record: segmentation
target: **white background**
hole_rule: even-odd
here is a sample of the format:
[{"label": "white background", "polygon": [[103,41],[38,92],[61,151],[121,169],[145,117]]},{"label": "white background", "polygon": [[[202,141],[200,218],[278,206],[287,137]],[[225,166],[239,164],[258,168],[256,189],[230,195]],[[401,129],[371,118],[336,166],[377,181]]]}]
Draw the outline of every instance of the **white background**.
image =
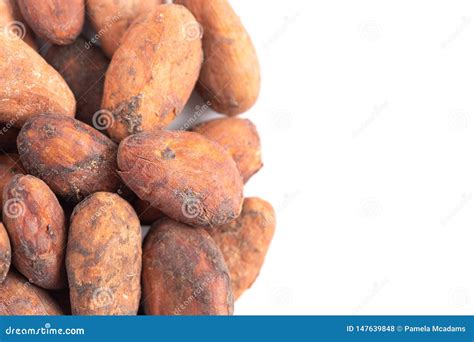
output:
[{"label": "white background", "polygon": [[251,34],[259,54],[262,72],[262,90],[258,104],[245,115],[257,124],[263,144],[264,168],[247,183],[246,196],[259,196],[271,202],[277,211],[277,230],[264,266],[256,283],[236,303],[235,314],[472,314],[474,307],[474,202],[472,198],[474,188],[474,3],[470,1],[395,1],[233,0],[232,4]]}]

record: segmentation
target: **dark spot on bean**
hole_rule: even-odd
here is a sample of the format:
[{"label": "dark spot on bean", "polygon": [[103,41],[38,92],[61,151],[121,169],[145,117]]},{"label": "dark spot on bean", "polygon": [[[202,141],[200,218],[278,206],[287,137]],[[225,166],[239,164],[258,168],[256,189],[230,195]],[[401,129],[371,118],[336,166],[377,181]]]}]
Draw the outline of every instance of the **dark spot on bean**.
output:
[{"label": "dark spot on bean", "polygon": [[173,150],[172,150],[168,147],[163,151],[162,150],[161,155],[163,159],[168,160],[173,159],[175,158],[175,154]]}]

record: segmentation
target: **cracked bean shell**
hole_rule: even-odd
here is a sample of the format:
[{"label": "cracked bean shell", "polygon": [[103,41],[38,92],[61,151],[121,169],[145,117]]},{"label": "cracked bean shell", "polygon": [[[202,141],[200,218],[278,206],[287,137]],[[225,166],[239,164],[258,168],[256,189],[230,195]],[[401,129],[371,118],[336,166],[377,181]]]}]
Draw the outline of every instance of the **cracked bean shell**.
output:
[{"label": "cracked bean shell", "polygon": [[108,128],[108,132],[114,141],[119,141],[129,135],[142,132],[147,132],[164,128],[181,112],[191,94],[198,77],[203,57],[200,37],[191,40],[186,34],[186,25],[198,25],[195,19],[189,11],[182,6],[171,4],[157,6],[145,16],[140,16],[130,27],[124,37],[121,44],[114,54],[106,75],[102,108],[111,112],[114,118],[113,124]]},{"label": "cracked bean shell", "polygon": [[235,299],[238,299],[243,292],[251,286],[257,277],[263,264],[265,257],[274,234],[276,222],[274,208],[267,202],[258,198],[245,198],[241,214],[237,219],[230,223],[209,231],[211,235],[223,254],[230,272]]},{"label": "cracked bean shell", "polygon": [[116,191],[120,188],[121,182],[116,172],[116,159],[117,145],[107,137],[88,125],[76,119],[55,115],[40,115],[29,120],[23,127],[17,139],[18,150],[23,165],[28,172],[44,180],[55,193],[65,199],[76,203],[88,195],[98,191]]},{"label": "cracked bean shell", "polygon": [[31,283],[26,278],[11,269],[2,285],[0,283],[0,315],[62,315],[64,314],[59,306],[47,292]]},{"label": "cracked bean shell", "polygon": [[140,297],[140,281],[142,256],[140,223],[136,214],[129,203],[116,194],[104,192],[97,192],[87,198],[76,206],[72,215],[66,257],[66,264],[70,290],[72,313],[78,315],[137,315]]},{"label": "cracked bean shell", "polygon": [[166,218],[154,223],[144,241],[143,268],[142,282],[143,286],[143,302],[145,313],[149,315],[231,315],[233,311],[233,297],[228,270],[221,253],[207,231],[201,228],[193,228]]},{"label": "cracked bean shell", "polygon": [[58,72],[52,67],[33,49],[20,39],[12,39],[9,33],[0,30],[0,81],[0,122],[7,123],[15,127],[21,127],[28,118],[44,113],[54,113],[74,118],[76,107],[76,102],[73,94],[64,80]]},{"label": "cracked bean shell", "polygon": [[5,186],[3,192],[3,220],[9,235],[13,251],[12,262],[16,269],[33,283],[43,288],[50,289],[58,289],[66,287],[66,277],[64,261],[67,237],[66,226],[66,219],[63,210],[54,194],[42,180],[30,175],[16,175]]},{"label": "cracked bean shell", "polygon": [[205,100],[211,101],[213,110],[228,115],[236,115],[245,112],[256,102],[260,88],[260,71],[258,58],[252,42],[245,28],[227,0],[176,0],[175,3],[184,5],[191,11],[202,26],[202,41],[205,59],[203,63],[199,78],[198,87]]},{"label": "cracked bean shell", "polygon": [[18,7],[17,0],[0,0],[0,28],[8,27],[12,34],[16,34],[35,50],[37,49],[33,34],[30,29],[27,25]]},{"label": "cracked bean shell", "polygon": [[11,260],[11,247],[9,238],[4,225],[0,222],[0,285],[4,281],[7,275],[10,268]]},{"label": "cracked bean shell", "polygon": [[62,45],[71,44],[77,37],[81,33],[84,21],[85,11],[85,5],[84,0],[17,0],[20,9],[23,16],[33,30],[37,35],[45,40],[57,45]]},{"label": "cracked bean shell", "polygon": [[243,198],[243,183],[235,162],[227,151],[221,146],[197,133],[181,131],[161,131],[153,133],[144,133],[133,135],[122,141],[119,147],[118,158],[119,173],[127,186],[143,200],[147,201],[166,215],[178,221],[195,226],[209,227],[224,224],[236,218],[240,214]]},{"label": "cracked bean shell", "polygon": [[226,149],[231,154],[237,165],[244,181],[247,182],[251,176],[260,170],[262,166],[260,139],[255,126],[249,119],[229,118],[225,118],[209,121],[201,124],[193,128],[194,131],[205,136],[205,137],[218,143]]}]

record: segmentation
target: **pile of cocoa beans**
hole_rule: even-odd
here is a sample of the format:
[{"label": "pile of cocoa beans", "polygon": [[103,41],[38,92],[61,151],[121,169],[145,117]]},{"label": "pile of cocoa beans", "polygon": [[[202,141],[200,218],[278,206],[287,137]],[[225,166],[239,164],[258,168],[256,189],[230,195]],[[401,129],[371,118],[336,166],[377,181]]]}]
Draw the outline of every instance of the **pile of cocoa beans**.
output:
[{"label": "pile of cocoa beans", "polygon": [[[236,117],[252,107],[257,99],[260,87],[259,63],[251,39],[227,0],[179,0],[172,3],[156,0],[0,0],[0,198],[3,206],[0,227],[0,315],[231,315],[235,301],[257,278],[275,230],[275,211],[269,203],[259,198],[244,198],[244,184],[262,167],[260,139],[255,126],[250,120]],[[169,126],[183,110],[195,88],[208,108],[223,115],[217,119],[189,125],[189,129],[169,130]]]}]

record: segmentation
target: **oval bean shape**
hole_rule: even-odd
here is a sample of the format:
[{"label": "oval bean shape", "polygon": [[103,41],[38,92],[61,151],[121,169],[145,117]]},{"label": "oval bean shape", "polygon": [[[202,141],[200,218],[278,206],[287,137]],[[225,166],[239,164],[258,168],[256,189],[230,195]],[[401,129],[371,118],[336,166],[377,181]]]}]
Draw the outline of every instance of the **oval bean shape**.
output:
[{"label": "oval bean shape", "polygon": [[130,204],[118,195],[105,192],[97,192],[87,198],[76,206],[71,218],[66,259],[66,264],[70,290],[71,307],[73,314],[84,315],[135,315],[138,309],[140,297],[140,283],[142,252],[141,243],[141,230],[138,218]]},{"label": "oval bean shape", "polygon": [[46,291],[32,284],[25,278],[12,269],[11,269],[2,285],[0,283],[0,315],[63,315],[64,313],[60,307]]},{"label": "oval bean shape", "polygon": [[114,54],[106,75],[102,108],[111,112],[114,118],[114,123],[107,129],[113,140],[119,141],[129,135],[142,132],[148,132],[164,128],[181,112],[191,94],[198,77],[203,57],[200,38],[196,39],[189,39],[185,33],[186,25],[197,25],[196,21],[190,12],[183,6],[169,4],[156,6],[150,13],[135,20],[123,38],[121,45]]},{"label": "oval bean shape", "polygon": [[34,49],[37,50],[37,48],[32,31],[27,25],[18,7],[17,0],[0,0],[0,27],[9,27],[11,33],[16,35]]},{"label": "oval bean shape", "polygon": [[76,102],[73,94],[64,80],[54,68],[49,65],[37,52],[20,39],[14,39],[4,30],[0,30],[0,81],[0,122],[7,123],[15,127],[20,127],[31,117],[44,113],[54,113],[71,117],[75,116]]},{"label": "oval bean shape", "polygon": [[261,156],[261,152],[260,139],[258,133],[254,124],[249,119],[229,118],[210,120],[193,128],[193,131],[203,135],[205,137],[218,143],[226,149],[231,154],[237,165],[245,183],[263,167]]},{"label": "oval bean shape", "polygon": [[23,166],[30,173],[45,181],[56,194],[67,200],[77,202],[88,195],[98,191],[117,191],[122,183],[116,172],[116,161],[117,145],[107,137],[88,125],[77,120],[55,115],[40,115],[29,120],[23,127],[17,139],[18,149]]},{"label": "oval bean shape", "polygon": [[119,46],[126,31],[137,17],[150,12],[155,6],[164,2],[164,0],[87,0],[87,11],[93,26],[96,32],[102,32],[100,39],[101,46],[103,50],[108,57],[112,57],[114,53]]},{"label": "oval bean shape", "polygon": [[184,5],[192,12],[202,27],[188,27],[188,33],[194,36],[196,31],[201,29],[205,57],[199,78],[198,87],[205,100],[210,101],[213,110],[228,115],[235,115],[243,113],[253,106],[258,97],[260,89],[260,71],[258,59],[254,46],[245,28],[227,0],[175,0],[176,3]]},{"label": "oval bean shape", "polygon": [[16,175],[5,187],[3,193],[3,219],[9,234],[14,253],[12,257],[14,266],[33,283],[43,288],[50,289],[58,289],[66,287],[66,277],[64,261],[67,236],[65,214],[55,195],[43,181],[31,175]]},{"label": "oval bean shape", "polygon": [[233,311],[233,297],[228,270],[221,253],[205,229],[196,229],[174,221],[170,219],[162,219],[154,223],[144,242],[143,269],[142,283],[143,287],[143,300],[145,313],[151,315],[231,315]]},{"label": "oval bean shape", "polygon": [[71,43],[75,40],[82,30],[85,13],[85,5],[84,0],[17,0],[22,14],[30,26],[37,35],[45,40],[57,45],[66,45]]},{"label": "oval bean shape", "polygon": [[243,183],[236,165],[230,154],[216,143],[196,133],[180,131],[162,131],[154,133],[144,133],[131,136],[122,141],[119,147],[118,158],[119,173],[126,185],[140,197],[173,219],[195,226],[209,227],[224,224],[236,218],[240,214],[243,198]]},{"label": "oval bean shape", "polygon": [[223,254],[230,271],[232,283],[235,299],[237,300],[243,292],[253,284],[257,277],[262,266],[275,230],[275,212],[270,203],[258,198],[245,198],[241,215],[234,221],[228,224],[209,231],[211,235]]}]

